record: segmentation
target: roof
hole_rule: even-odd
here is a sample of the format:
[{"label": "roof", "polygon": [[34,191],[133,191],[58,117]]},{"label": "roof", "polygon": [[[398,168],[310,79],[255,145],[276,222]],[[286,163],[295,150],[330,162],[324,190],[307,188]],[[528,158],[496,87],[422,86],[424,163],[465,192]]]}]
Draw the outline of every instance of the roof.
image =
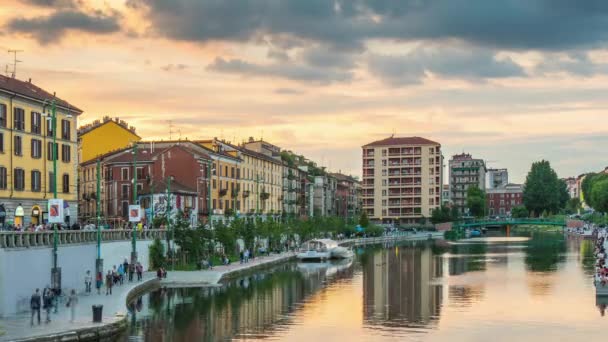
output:
[{"label": "roof", "polygon": [[[174,176],[170,185],[171,193],[196,194],[198,189],[191,188],[175,180]],[[166,189],[167,184],[164,180],[162,181],[153,180],[150,188],[154,187],[157,190],[154,194],[163,193],[162,189]],[[150,194],[150,191],[147,191],[143,194]]]},{"label": "roof", "polygon": [[77,107],[68,103],[67,101],[57,98],[52,94],[37,86],[30,82],[23,81],[2,75],[0,75],[0,90],[12,93],[16,93],[24,97],[43,102],[41,101],[56,99],[56,105],[75,112],[74,115],[80,114],[84,111]]},{"label": "roof", "polygon": [[[138,147],[137,162],[152,162],[152,159],[170,149],[175,148],[180,148],[188,152],[199,156],[206,159],[212,159],[209,155],[195,150],[186,146],[177,144],[178,142],[168,147],[155,149],[154,152],[150,153],[150,149],[145,147],[145,142],[138,141]],[[96,163],[97,159],[103,160],[107,158],[112,158],[106,162],[109,163],[128,163],[133,162],[133,157],[131,153],[133,146],[129,146],[113,151],[111,151],[105,154],[81,164],[81,166],[86,166],[93,163]],[[188,143],[194,144],[192,141]],[[197,143],[196,146],[201,147]],[[184,144],[184,141],[180,142]]]},{"label": "roof", "polygon": [[415,137],[395,137],[391,136],[391,137],[381,140],[375,141],[362,147],[379,146],[404,145],[440,145],[439,143],[425,138],[419,137],[413,136]]},{"label": "roof", "polygon": [[351,176],[340,173],[329,173],[329,175],[341,181],[346,181],[355,183],[359,181],[358,180]]},{"label": "roof", "polygon": [[243,153],[247,155],[252,156],[256,158],[261,159],[277,164],[282,164],[282,160],[271,157],[265,154],[250,150],[244,147],[242,147],[238,149]]},{"label": "roof", "polygon": [[103,122],[101,122],[98,120],[90,124],[79,127],[77,132],[78,136],[83,136],[107,124],[112,123],[141,139],[141,137],[135,132],[135,128],[131,126],[131,127],[127,126],[126,122],[121,120],[119,122],[117,117],[114,121],[108,117],[104,117]]}]

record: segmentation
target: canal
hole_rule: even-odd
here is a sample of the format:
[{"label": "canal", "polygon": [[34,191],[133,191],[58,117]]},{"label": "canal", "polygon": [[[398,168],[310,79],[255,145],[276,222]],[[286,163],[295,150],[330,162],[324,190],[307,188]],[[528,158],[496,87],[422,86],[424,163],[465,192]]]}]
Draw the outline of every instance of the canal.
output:
[{"label": "canal", "polygon": [[594,341],[606,335],[603,315],[606,304],[597,302],[591,280],[593,270],[592,241],[564,237],[562,233],[543,233],[519,230],[506,237],[497,233],[493,236],[452,243],[443,241],[413,242],[396,246],[377,246],[357,250],[356,260],[329,264],[305,264],[291,263],[254,275],[232,280],[217,288],[168,289],[146,294],[130,305],[130,325],[124,341],[381,341],[531,341],[548,340],[571,341]]}]

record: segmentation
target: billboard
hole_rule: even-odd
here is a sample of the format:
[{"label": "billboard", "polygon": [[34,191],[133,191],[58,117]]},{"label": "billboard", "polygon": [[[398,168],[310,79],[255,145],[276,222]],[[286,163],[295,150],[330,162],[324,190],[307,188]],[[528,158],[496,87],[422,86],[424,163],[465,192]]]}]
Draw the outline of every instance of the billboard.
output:
[{"label": "billboard", "polygon": [[63,199],[49,199],[48,202],[48,222],[51,223],[60,223],[60,224],[64,222],[64,206]]},{"label": "billboard", "polygon": [[140,222],[141,220],[141,206],[139,205],[129,205],[129,222]]}]

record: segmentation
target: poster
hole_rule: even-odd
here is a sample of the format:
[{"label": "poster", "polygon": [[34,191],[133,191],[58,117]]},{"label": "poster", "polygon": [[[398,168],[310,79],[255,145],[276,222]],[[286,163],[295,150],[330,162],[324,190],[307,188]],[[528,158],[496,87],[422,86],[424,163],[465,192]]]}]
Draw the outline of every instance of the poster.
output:
[{"label": "poster", "polygon": [[49,212],[48,218],[48,222],[51,223],[60,223],[60,224],[64,222],[64,204],[62,199],[50,199],[48,202],[48,214]]},{"label": "poster", "polygon": [[139,205],[129,205],[129,222],[139,222],[141,219],[141,206]]}]

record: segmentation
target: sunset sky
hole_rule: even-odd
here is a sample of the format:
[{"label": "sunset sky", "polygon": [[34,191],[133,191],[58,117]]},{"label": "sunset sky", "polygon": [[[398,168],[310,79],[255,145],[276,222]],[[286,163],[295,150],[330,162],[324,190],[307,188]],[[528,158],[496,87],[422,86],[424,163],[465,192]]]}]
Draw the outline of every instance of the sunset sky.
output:
[{"label": "sunset sky", "polygon": [[389,136],[422,136],[442,143],[445,157],[464,151],[489,161],[489,167],[509,167],[512,181],[522,183],[532,161],[548,158],[562,177],[605,168],[608,95],[608,0],[403,0],[21,0],[0,0],[0,67],[12,61],[7,49],[20,49],[17,77],[31,81],[84,109],[79,125],[108,115],[118,116],[137,127],[138,133],[145,138],[169,139],[169,119],[173,126],[173,137],[203,138],[216,137],[239,142],[253,135],[304,155],[334,170],[361,175],[361,145]]}]

